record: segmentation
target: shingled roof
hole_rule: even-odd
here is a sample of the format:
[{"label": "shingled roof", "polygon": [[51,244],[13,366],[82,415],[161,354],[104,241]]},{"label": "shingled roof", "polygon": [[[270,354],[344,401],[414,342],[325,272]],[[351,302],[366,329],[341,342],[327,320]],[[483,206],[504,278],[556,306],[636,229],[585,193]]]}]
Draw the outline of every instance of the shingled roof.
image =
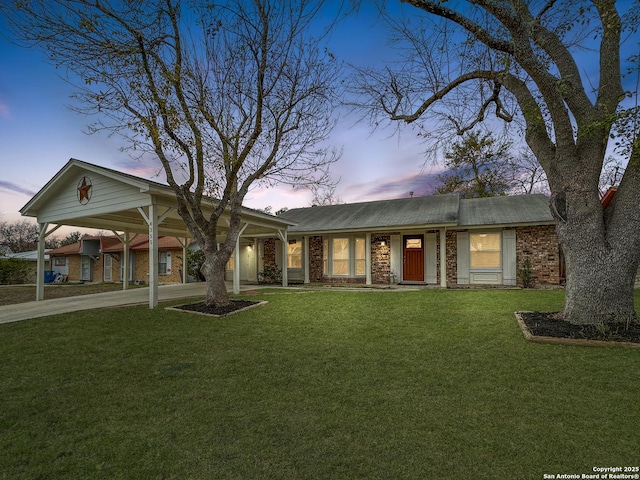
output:
[{"label": "shingled roof", "polygon": [[289,228],[289,233],[344,231],[349,231],[395,227],[403,228],[426,225],[456,225],[460,198],[456,195],[431,196],[346,204],[291,209],[280,215],[286,219],[298,224]]},{"label": "shingled roof", "polygon": [[297,224],[288,229],[291,234],[353,231],[379,229],[406,229],[414,227],[425,227],[456,226],[463,227],[532,224],[552,224],[554,221],[549,209],[548,199],[543,195],[508,196],[470,199],[460,199],[457,194],[450,194],[389,200],[291,209],[280,216]]},{"label": "shingled roof", "polygon": [[470,199],[461,199],[458,220],[458,225],[462,227],[500,225],[554,223],[549,207],[549,201],[546,196],[539,194],[504,196]]}]

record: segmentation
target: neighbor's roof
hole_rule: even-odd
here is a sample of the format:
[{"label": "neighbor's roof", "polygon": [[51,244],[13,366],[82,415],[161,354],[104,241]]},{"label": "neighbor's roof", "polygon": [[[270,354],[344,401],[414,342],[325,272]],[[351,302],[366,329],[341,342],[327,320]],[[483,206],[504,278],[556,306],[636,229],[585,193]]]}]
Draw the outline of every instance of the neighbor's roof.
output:
[{"label": "neighbor's roof", "polygon": [[547,223],[551,224],[555,222],[549,208],[549,200],[546,196],[539,194],[529,194],[531,195],[508,196],[468,199],[461,199],[458,225],[462,227],[518,224],[536,224]]},{"label": "neighbor's roof", "polygon": [[458,195],[438,195],[434,196],[418,197],[348,204],[309,207],[289,210],[282,214],[284,218],[298,223],[288,228],[290,233],[344,231],[363,230],[377,228],[406,228],[427,225],[455,225],[457,221],[459,199]]},{"label": "neighbor's roof", "polygon": [[[12,253],[8,253],[5,258],[9,258],[30,261],[37,261],[38,257],[38,252],[37,250],[31,251]],[[48,248],[45,252],[45,260],[49,260],[49,254],[50,250]]]}]

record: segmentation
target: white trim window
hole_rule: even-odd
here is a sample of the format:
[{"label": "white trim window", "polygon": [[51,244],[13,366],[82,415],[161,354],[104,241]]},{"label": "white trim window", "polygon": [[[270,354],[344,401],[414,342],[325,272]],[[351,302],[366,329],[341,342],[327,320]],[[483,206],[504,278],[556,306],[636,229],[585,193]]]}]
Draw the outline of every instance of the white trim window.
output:
[{"label": "white trim window", "polygon": [[323,238],[323,272],[325,276],[345,277],[366,276],[366,241],[364,237],[348,236],[337,236]]},{"label": "white trim window", "polygon": [[171,251],[160,251],[158,255],[158,275],[171,275]]},{"label": "white trim window", "polygon": [[494,269],[501,269],[501,248],[502,240],[500,231],[492,233],[472,233],[469,235],[470,249],[470,268],[483,270]]},{"label": "white trim window", "polygon": [[361,237],[355,237],[355,272],[356,276],[362,276],[366,275],[366,242],[365,238]]},{"label": "white trim window", "polygon": [[287,268],[292,269],[302,269],[302,243],[297,240],[290,240],[287,245]]}]

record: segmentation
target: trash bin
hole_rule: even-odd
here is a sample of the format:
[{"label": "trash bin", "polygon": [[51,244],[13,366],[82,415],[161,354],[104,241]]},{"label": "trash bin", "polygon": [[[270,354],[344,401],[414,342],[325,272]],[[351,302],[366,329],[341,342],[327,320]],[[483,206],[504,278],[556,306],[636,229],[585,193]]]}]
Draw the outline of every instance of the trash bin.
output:
[{"label": "trash bin", "polygon": [[45,271],[44,274],[44,283],[51,283],[54,281],[55,275],[54,271]]}]

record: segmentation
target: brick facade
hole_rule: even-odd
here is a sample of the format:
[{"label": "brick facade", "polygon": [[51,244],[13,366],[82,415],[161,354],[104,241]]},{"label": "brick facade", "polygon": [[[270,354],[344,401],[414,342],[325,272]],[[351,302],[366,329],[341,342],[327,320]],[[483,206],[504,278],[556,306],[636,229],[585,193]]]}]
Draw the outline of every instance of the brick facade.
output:
[{"label": "brick facade", "polygon": [[[447,285],[457,285],[457,235],[458,231],[447,230],[445,238],[446,256],[446,281]],[[459,230],[463,232],[467,230]]]},{"label": "brick facade", "polygon": [[390,284],[391,266],[391,235],[384,233],[376,233],[371,235],[371,278],[372,284]]},{"label": "brick facade", "polygon": [[[533,286],[555,285],[559,285],[563,279],[560,278],[560,249],[555,226],[536,226],[534,227],[520,227],[516,228],[516,239],[517,267],[519,271],[523,267],[523,263],[527,258],[531,263]],[[517,280],[518,285],[522,286],[522,280],[519,274]]]},{"label": "brick facade", "polygon": [[[528,258],[531,263],[533,286],[543,286],[558,285],[562,283],[560,250],[554,225],[516,227],[516,240],[517,269],[521,269],[524,260]],[[374,285],[388,285],[391,281],[391,237],[395,235],[402,237],[401,232],[379,232],[371,234],[371,280]],[[364,284],[367,280],[362,277],[328,277],[323,274],[323,236],[310,236],[309,241],[309,278],[311,283],[342,284]],[[457,233],[469,230],[447,230],[445,237],[446,261],[446,282],[448,286],[457,286]],[[265,239],[264,244],[264,265],[275,265],[275,239]],[[441,283],[440,248],[440,230],[430,230],[424,233],[435,233],[437,258],[436,265],[437,285]],[[522,286],[522,280],[518,274],[517,284]]]},{"label": "brick facade", "polygon": [[323,281],[323,236],[311,236],[309,239],[309,279],[311,283],[319,283]]},{"label": "brick facade", "polygon": [[264,239],[263,246],[263,260],[264,268],[267,269],[267,267],[276,267],[276,239],[274,238]]},{"label": "brick facade", "polygon": [[[516,227],[516,259],[518,272],[523,266],[524,260],[528,258],[531,263],[533,286],[541,286],[560,285],[563,280],[560,275],[561,267],[560,250],[555,226],[551,225],[540,226]],[[457,233],[468,230],[447,230],[446,238],[447,285],[452,286],[457,285]],[[517,274],[517,285],[522,286],[521,276]]]}]

